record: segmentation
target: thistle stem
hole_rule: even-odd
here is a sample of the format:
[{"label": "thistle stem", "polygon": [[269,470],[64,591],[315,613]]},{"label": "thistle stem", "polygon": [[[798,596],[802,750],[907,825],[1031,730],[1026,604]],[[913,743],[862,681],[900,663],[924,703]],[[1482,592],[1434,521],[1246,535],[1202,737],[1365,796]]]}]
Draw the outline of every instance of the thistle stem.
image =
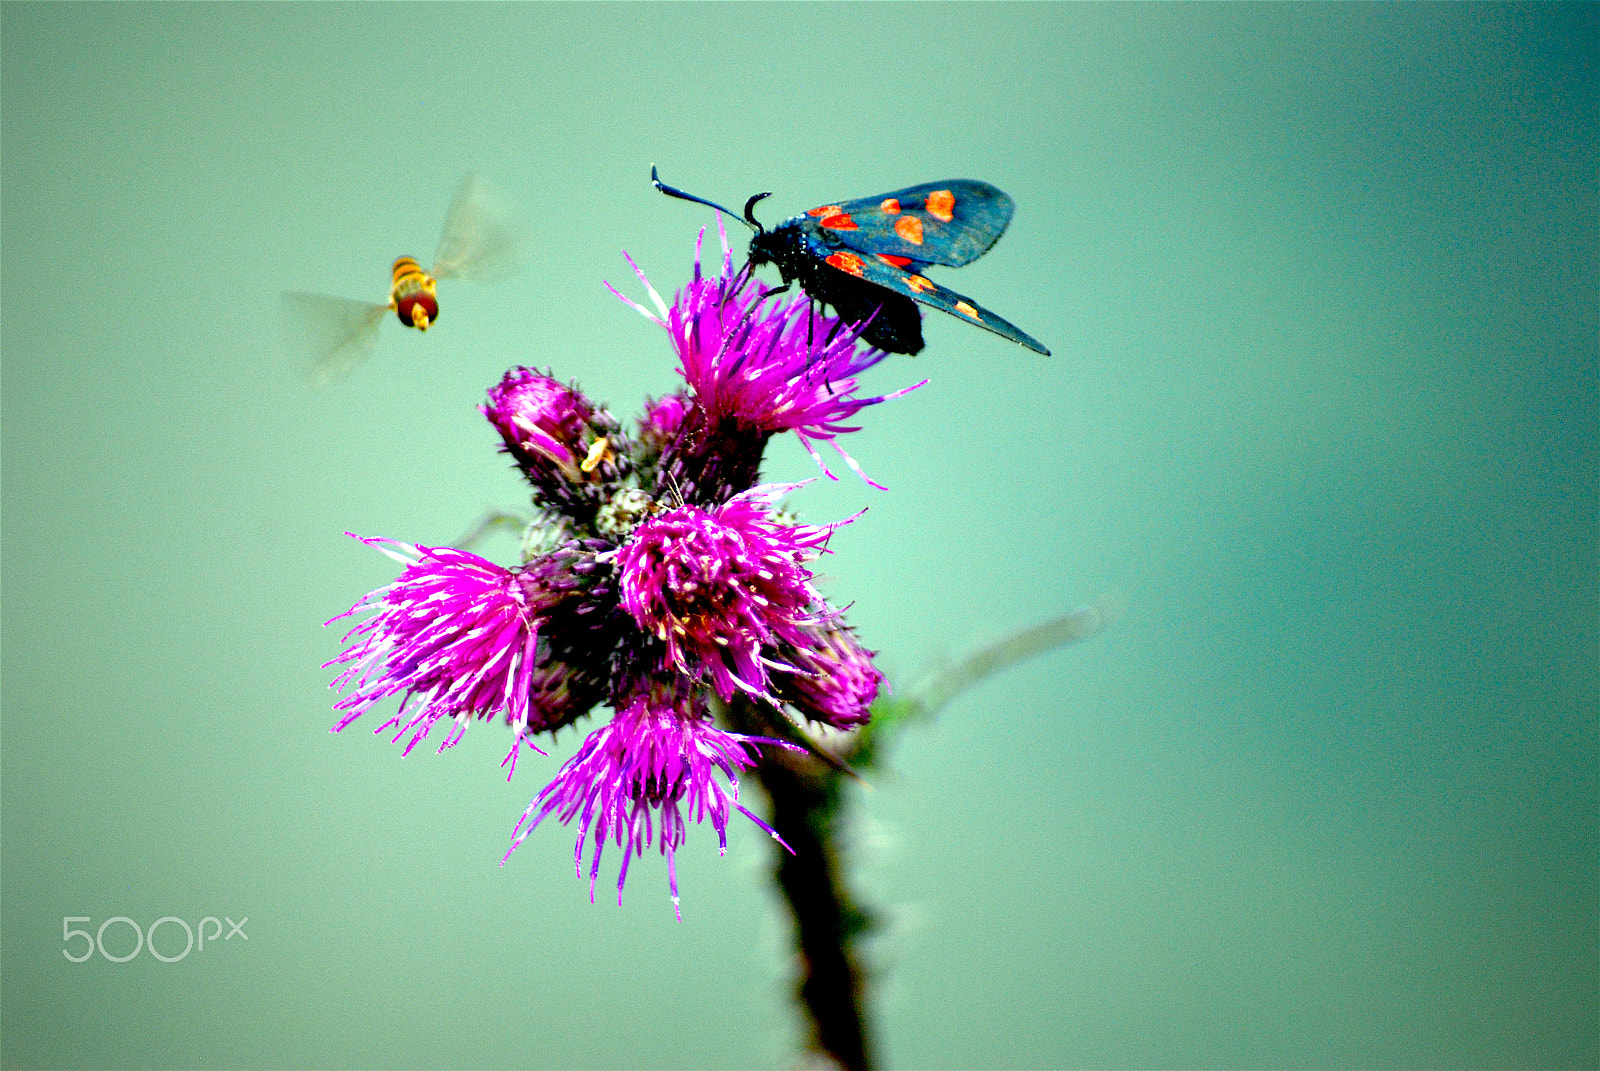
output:
[{"label": "thistle stem", "polygon": [[[844,779],[840,772],[810,756],[773,748],[766,750],[755,772],[771,802],[771,825],[794,852],[775,851],[774,878],[793,916],[799,969],[795,993],[811,1024],[807,1046],[848,1071],[866,1071],[873,1066],[873,1050],[864,1011],[865,980],[856,950],[856,939],[870,927],[872,919],[854,900],[846,884],[837,846],[837,829]],[[759,733],[763,721],[747,702],[735,702],[728,716],[744,731]]]}]

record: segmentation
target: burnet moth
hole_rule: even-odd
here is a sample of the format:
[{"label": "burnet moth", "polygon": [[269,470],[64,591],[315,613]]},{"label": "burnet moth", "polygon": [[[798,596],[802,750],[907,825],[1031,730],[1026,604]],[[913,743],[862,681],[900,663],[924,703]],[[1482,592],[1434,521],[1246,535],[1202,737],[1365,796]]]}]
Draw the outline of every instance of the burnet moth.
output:
[{"label": "burnet moth", "polygon": [[[766,263],[776,266],[784,281],[774,294],[797,284],[816,303],[834,308],[843,322],[867,324],[860,335],[866,343],[888,352],[914,354],[924,348],[917,302],[957,316],[1046,356],[1050,351],[1022,330],[967,298],[929,280],[924,273],[930,264],[958,267],[972,262],[990,249],[1007,227],[1015,210],[1012,197],[986,182],[962,179],[920,184],[882,195],[820,206],[766,229],[754,218],[753,207],[771,193],[750,196],[741,217],[755,232],[749,247],[747,270]],[[739,218],[725,207],[663,184],[652,166],[651,183],[663,194],[705,205]]]}]

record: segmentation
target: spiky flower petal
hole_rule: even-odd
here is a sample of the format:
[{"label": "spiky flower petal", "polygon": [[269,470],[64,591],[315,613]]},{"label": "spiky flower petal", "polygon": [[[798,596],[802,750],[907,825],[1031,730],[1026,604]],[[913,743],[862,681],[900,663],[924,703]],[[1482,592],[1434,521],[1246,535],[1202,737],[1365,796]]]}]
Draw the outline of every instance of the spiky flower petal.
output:
[{"label": "spiky flower petal", "polygon": [[456,742],[470,719],[504,712],[517,726],[527,725],[529,689],[543,607],[524,580],[524,570],[509,570],[463,550],[417,546],[379,537],[360,539],[407,566],[394,582],[365,596],[335,621],[361,612],[374,612],[346,635],[347,649],[325,666],[347,665],[330,687],[355,689],[334,706],[344,713],[332,731],[340,731],[382,699],[403,695],[398,713],[375,731],[399,724],[395,739],[412,730],[406,753],[422,740],[441,716],[455,720],[455,727],[440,745],[440,751]]},{"label": "spiky flower petal", "polygon": [[[680,905],[674,857],[684,841],[688,824],[710,821],[718,836],[720,852],[726,853],[728,819],[736,810],[782,843],[770,826],[738,802],[738,773],[756,764],[758,743],[793,747],[780,741],[728,732],[717,728],[695,698],[695,692],[658,684],[635,695],[607,724],[589,735],[579,750],[529,805],[515,831],[506,859],[544,819],[553,815],[564,825],[579,819],[574,854],[576,872],[582,877],[586,839],[592,834],[588,875],[593,902],[603,849],[609,841],[623,850],[616,887],[619,904],[631,860],[656,844],[667,861],[670,893],[676,913]],[[720,769],[727,784],[715,778]]]},{"label": "spiky flower petal", "polygon": [[399,725],[395,740],[411,731],[407,755],[441,717],[456,723],[440,745],[441,751],[457,742],[471,720],[503,713],[515,732],[514,752],[530,732],[553,729],[585,712],[599,698],[592,684],[573,691],[549,679],[539,632],[556,615],[568,621],[574,614],[562,612],[573,596],[596,585],[595,544],[574,541],[511,570],[466,551],[445,547],[422,547],[378,537],[360,539],[407,566],[394,582],[368,594],[334,621],[360,613],[373,612],[346,635],[347,649],[325,666],[346,665],[330,687],[354,689],[334,706],[344,712],[332,731],[340,731],[384,698],[403,696],[397,713],[375,731]]},{"label": "spiky flower petal", "polygon": [[779,694],[808,718],[841,729],[852,729],[869,722],[872,702],[886,685],[885,678],[872,662],[873,653],[861,647],[850,628],[831,623],[814,630],[811,642],[795,650],[790,660],[801,671],[782,681]]}]

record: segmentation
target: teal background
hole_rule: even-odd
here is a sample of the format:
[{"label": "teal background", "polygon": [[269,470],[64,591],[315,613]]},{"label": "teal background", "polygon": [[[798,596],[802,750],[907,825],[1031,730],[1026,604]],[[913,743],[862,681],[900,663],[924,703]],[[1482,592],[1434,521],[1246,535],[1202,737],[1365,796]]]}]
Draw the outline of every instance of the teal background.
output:
[{"label": "teal background", "polygon": [[[880,365],[868,387],[929,386],[869,413],[849,449],[890,491],[819,479],[792,500],[811,522],[871,509],[835,538],[828,588],[898,680],[1100,595],[1126,608],[1112,631],[996,678],[905,739],[856,832],[865,889],[892,910],[875,1010],[885,1064],[908,1067],[1593,1067],[1600,1063],[1597,783],[1596,12],[1595,6],[831,6],[5,5],[3,29],[4,540],[3,1061],[12,1067],[745,1067],[789,1064],[796,1048],[783,917],[760,879],[768,845],[743,825],[724,860],[702,827],[679,856],[685,918],[674,923],[658,856],[634,869],[623,905],[588,903],[565,829],[543,828],[500,868],[515,820],[577,738],[503,779],[504,730],[476,726],[453,752],[408,757],[361,726],[330,736],[331,617],[396,570],[342,531],[444,543],[489,509],[526,502],[474,404],[510,363],[548,365],[624,415],[675,381],[665,337],[600,287],[640,293],[618,250],[629,249],[665,294],[687,279],[692,235],[711,213],[653,193],[647,173],[730,205],[770,188],[767,218],[939,177],[983,177],[1016,197],[1016,221],[990,256],[943,279],[1049,344],[1050,359],[933,314],[925,354]],[[474,168],[527,208],[536,228],[529,270],[502,285],[443,284],[440,325],[423,337],[388,323],[377,357],[343,385],[312,393],[276,352],[277,292],[296,288],[382,301],[396,254],[429,255],[455,182]],[[63,959],[61,918],[248,916],[247,934],[175,963]],[[797,443],[770,449],[772,479],[816,474]]]}]

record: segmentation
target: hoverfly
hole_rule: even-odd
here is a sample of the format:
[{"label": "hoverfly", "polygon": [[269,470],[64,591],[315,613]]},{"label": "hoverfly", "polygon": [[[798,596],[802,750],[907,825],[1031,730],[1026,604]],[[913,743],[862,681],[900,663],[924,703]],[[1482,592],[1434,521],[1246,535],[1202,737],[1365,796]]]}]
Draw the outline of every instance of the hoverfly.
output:
[{"label": "hoverfly", "polygon": [[384,314],[392,310],[403,325],[425,331],[440,317],[436,288],[439,280],[458,278],[492,282],[510,275],[521,266],[526,234],[510,207],[477,176],[466,174],[452,199],[432,265],[425,271],[413,257],[401,256],[393,263],[390,295],[386,303],[374,303],[303,292],[287,292],[281,295],[286,346],[313,384],[319,387],[343,378],[373,354]]}]

